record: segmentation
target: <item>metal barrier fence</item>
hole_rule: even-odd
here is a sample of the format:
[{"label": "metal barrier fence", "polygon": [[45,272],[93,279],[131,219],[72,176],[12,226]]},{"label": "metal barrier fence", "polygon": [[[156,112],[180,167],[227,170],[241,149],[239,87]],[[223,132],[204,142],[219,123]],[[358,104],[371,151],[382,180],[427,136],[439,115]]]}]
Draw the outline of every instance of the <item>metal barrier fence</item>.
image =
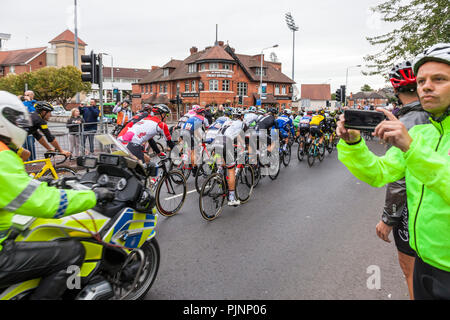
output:
[{"label": "metal barrier fence", "polygon": [[[104,132],[102,132],[101,123],[98,122],[94,123],[90,123],[74,124],[70,125],[61,123],[49,124],[49,130],[63,150],[71,152],[73,158],[83,155],[91,154],[98,154],[101,150],[101,145],[94,137],[99,134],[112,133],[114,129],[114,126],[104,123]],[[31,161],[37,159],[42,159],[47,151],[42,145],[31,136],[28,136],[23,147],[31,152],[32,154],[28,161]],[[49,142],[49,146],[53,148],[53,147]]]}]

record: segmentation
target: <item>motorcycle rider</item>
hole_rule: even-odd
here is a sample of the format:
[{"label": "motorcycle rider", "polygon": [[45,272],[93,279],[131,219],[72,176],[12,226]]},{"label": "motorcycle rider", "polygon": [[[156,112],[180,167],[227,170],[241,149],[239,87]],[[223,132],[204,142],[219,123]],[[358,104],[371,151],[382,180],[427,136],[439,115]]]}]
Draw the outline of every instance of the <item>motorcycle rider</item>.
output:
[{"label": "motorcycle rider", "polygon": [[33,293],[30,298],[40,300],[50,300],[60,298],[65,291],[68,277],[67,267],[74,265],[81,266],[84,259],[85,251],[83,246],[75,240],[65,240],[46,242],[17,242],[7,239],[11,231],[12,219],[15,214],[51,219],[56,219],[78,213],[96,207],[97,201],[112,200],[114,196],[108,189],[100,188],[93,191],[89,190],[84,191],[62,190],[49,186],[44,182],[39,182],[29,177],[20,158],[11,150],[23,144],[27,136],[26,128],[31,127],[31,121],[27,109],[16,96],[4,91],[0,91],[0,238],[0,286],[4,287],[33,279],[41,278],[38,288]]}]

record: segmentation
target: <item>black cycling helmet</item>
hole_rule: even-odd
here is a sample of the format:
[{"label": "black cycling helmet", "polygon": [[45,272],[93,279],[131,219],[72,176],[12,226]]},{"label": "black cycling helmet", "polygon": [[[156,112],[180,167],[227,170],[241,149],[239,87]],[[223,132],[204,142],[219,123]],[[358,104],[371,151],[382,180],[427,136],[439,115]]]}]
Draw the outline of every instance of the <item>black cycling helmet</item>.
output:
[{"label": "black cycling helmet", "polygon": [[54,109],[52,105],[50,103],[42,101],[40,101],[35,103],[34,108],[39,112],[45,111],[50,112],[54,111]]},{"label": "black cycling helmet", "polygon": [[275,108],[272,107],[268,109],[268,112],[273,114],[276,115],[278,114],[278,110]]},{"label": "black cycling helmet", "polygon": [[152,106],[148,104],[144,104],[142,108],[142,111],[150,111],[152,110]]},{"label": "black cycling helmet", "polygon": [[164,104],[161,104],[157,105],[152,108],[152,112],[155,114],[165,115],[170,114],[170,110],[168,106]]}]

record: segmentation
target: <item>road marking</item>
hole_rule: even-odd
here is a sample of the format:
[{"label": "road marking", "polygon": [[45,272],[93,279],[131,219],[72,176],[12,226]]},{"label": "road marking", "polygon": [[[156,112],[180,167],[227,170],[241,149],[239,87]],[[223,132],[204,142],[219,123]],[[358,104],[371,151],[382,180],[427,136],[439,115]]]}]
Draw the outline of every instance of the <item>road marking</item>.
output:
[{"label": "road marking", "polygon": [[[170,200],[183,196],[182,194],[174,196],[164,199],[166,200]],[[194,190],[193,190],[188,192],[187,191],[186,195],[187,197],[187,195],[198,191]]]}]

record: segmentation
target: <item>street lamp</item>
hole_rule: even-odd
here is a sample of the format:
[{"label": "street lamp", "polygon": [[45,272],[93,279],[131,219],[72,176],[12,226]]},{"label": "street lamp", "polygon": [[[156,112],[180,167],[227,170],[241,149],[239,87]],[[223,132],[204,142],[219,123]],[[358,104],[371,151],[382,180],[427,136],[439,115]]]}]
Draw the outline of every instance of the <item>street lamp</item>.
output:
[{"label": "street lamp", "polygon": [[296,25],[294,20],[290,12],[289,12],[285,14],[285,16],[286,22],[289,28],[293,33],[293,52],[292,71],[292,80],[294,80],[295,72],[294,66],[295,60],[295,32],[299,30],[299,27]]},{"label": "street lamp", "polygon": [[[348,85],[348,77],[349,69],[353,67],[355,68],[359,68],[363,66],[360,65],[355,65],[357,66],[351,66],[347,67],[346,76],[346,87],[345,87],[347,91]],[[347,104],[347,94],[345,94],[344,101],[344,106],[348,105]]]},{"label": "street lamp", "polygon": [[[77,0],[74,0],[74,43],[75,46],[74,51],[74,66],[77,68],[79,68],[79,63],[78,58],[79,60],[78,38],[78,26],[77,19],[78,21],[77,12]],[[76,97],[76,102],[77,104],[80,103],[80,94],[81,93],[77,92]]]},{"label": "street lamp", "polygon": [[262,106],[262,89],[263,71],[263,61],[264,53],[263,55],[264,50],[270,49],[273,48],[277,48],[278,46],[278,44],[276,44],[276,45],[262,49],[261,54],[261,59],[260,76],[260,96],[261,108]]},{"label": "street lamp", "polygon": [[112,87],[112,91],[114,91],[114,66],[113,57],[112,55],[107,53],[103,53],[103,54],[111,57],[111,79]]}]

